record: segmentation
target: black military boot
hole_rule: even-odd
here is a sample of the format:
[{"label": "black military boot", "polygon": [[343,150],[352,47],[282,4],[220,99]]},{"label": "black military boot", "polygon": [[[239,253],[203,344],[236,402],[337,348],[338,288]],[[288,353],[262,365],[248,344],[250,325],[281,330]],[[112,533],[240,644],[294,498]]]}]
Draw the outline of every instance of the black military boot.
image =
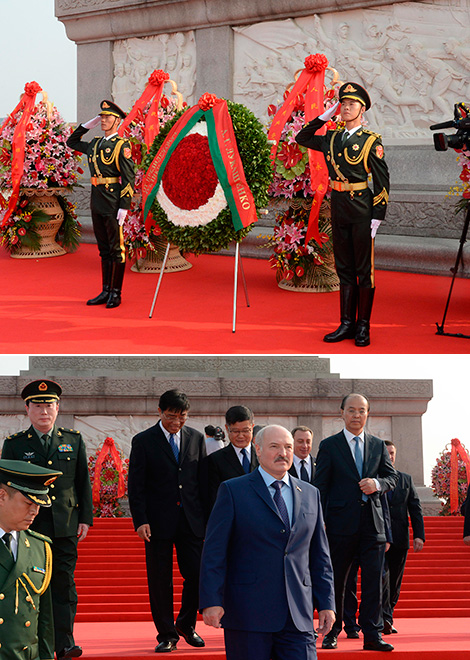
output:
[{"label": "black military boot", "polygon": [[355,342],[356,346],[363,347],[370,345],[370,319],[372,308],[375,288],[367,288],[359,287],[358,314],[356,327]]},{"label": "black military boot", "polygon": [[355,336],[356,324],[357,287],[353,285],[340,284],[340,317],[341,321],[340,325],[335,331],[324,336],[323,341],[330,343],[339,342],[346,339],[354,339]]},{"label": "black military boot", "polygon": [[101,259],[102,281],[102,292],[97,296],[87,301],[86,305],[96,305],[105,304],[108,300],[111,288],[110,283],[111,281],[112,263],[111,261]]},{"label": "black military boot", "polygon": [[106,305],[107,308],[113,308],[118,307],[121,303],[121,297],[122,285],[124,276],[125,268],[126,263],[113,262],[112,267],[111,287]]}]

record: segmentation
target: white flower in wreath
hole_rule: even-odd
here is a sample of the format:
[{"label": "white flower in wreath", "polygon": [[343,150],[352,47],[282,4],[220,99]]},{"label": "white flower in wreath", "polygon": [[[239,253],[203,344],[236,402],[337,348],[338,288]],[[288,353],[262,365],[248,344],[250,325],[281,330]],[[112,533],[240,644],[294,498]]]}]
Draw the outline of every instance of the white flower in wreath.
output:
[{"label": "white flower in wreath", "polygon": [[[194,208],[188,209],[181,208],[172,200],[165,190],[163,181],[165,177],[163,177],[157,196],[157,200],[160,205],[167,215],[169,221],[175,225],[181,227],[192,227],[205,226],[217,217],[222,210],[227,207],[227,201],[222,186],[218,180],[213,192],[206,202]],[[206,122],[198,122],[188,133],[177,148],[181,146],[184,148],[184,141],[187,136],[196,134],[207,138],[207,126]]]}]

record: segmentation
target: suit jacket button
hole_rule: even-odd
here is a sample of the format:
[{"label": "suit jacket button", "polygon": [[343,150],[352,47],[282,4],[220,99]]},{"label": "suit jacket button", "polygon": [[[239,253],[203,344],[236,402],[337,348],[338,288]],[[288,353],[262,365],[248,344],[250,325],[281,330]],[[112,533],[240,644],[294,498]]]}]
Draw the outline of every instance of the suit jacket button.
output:
[{"label": "suit jacket button", "polygon": [[183,486],[180,484],[179,487],[181,490]]},{"label": "suit jacket button", "polygon": [[282,532],[280,533],[284,533],[287,531],[284,529],[279,530]]}]

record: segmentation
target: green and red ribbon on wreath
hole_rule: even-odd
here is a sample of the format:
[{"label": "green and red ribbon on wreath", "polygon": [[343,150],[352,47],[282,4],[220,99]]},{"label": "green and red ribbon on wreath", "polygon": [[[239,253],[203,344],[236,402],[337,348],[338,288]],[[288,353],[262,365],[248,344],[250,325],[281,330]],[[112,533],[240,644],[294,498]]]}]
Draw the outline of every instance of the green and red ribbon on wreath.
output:
[{"label": "green and red ribbon on wreath", "polygon": [[118,483],[117,498],[124,497],[126,488],[124,478],[124,472],[121,457],[114,443],[113,438],[107,437],[99,454],[96,461],[92,491],[92,500],[95,507],[100,504],[100,479],[104,461],[109,454],[118,473]]},{"label": "green and red ribbon on wreath", "polygon": [[257,214],[253,196],[246,180],[242,162],[238,150],[232,122],[226,101],[206,92],[201,97],[196,105],[184,112],[171,129],[143,178],[142,190],[143,212],[147,233],[151,231],[154,221],[150,211],[160,185],[164,171],[175,149],[198,121],[204,116],[207,124],[209,149],[214,167],[223,190],[232,216],[232,221],[235,229],[239,230],[257,221]]},{"label": "green and red ribbon on wreath", "polygon": [[[307,56],[304,62],[305,68],[300,74],[283,104],[274,117],[268,133],[268,138],[274,141],[271,151],[271,158],[274,163],[283,128],[295,109],[299,95],[305,94],[305,119],[307,123],[322,113],[324,109],[324,84],[325,72],[329,64],[325,55],[319,53]],[[320,246],[325,242],[319,231],[318,222],[321,204],[328,188],[328,171],[323,154],[309,149],[309,159],[311,182],[311,187],[315,192],[309,219],[305,240],[306,245],[313,238]],[[324,135],[327,127],[322,127],[316,134]]]},{"label": "green and red ribbon on wreath", "polygon": [[451,439],[451,452],[450,463],[451,467],[450,484],[450,513],[457,513],[459,508],[458,481],[459,469],[458,460],[462,460],[465,465],[467,478],[467,485],[470,485],[470,458],[467,451],[458,438]]}]

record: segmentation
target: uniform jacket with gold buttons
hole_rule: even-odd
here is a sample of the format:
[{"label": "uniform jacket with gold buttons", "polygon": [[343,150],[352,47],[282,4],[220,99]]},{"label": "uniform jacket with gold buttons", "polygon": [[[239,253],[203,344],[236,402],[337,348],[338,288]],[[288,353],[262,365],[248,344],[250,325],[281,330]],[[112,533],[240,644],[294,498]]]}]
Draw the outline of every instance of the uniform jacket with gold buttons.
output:
[{"label": "uniform jacket with gold buttons", "polygon": [[384,220],[388,202],[390,185],[388,168],[384,159],[384,151],[380,135],[361,127],[343,144],[342,140],[344,128],[330,130],[323,136],[314,134],[326,123],[318,117],[305,126],[296,136],[296,141],[303,146],[323,153],[328,169],[329,177],[332,182],[359,184],[367,181],[371,173],[373,191],[368,187],[362,190],[348,191],[332,190],[331,205],[332,221],[341,224],[365,222],[370,223],[371,219]]},{"label": "uniform jacket with gold buttons", "polygon": [[113,136],[109,140],[99,137],[95,137],[89,142],[81,140],[81,136],[88,131],[80,124],[67,140],[68,146],[76,151],[87,155],[88,163],[91,177],[112,178],[120,178],[119,182],[92,185],[91,200],[91,207],[94,212],[101,214],[112,214],[116,215],[119,208],[129,210],[134,191],[135,169],[129,141],[117,135]]},{"label": "uniform jacket with gold buttons", "polygon": [[92,495],[87,463],[86,447],[81,435],[78,431],[61,428],[54,426],[49,449],[47,453],[33,426],[28,429],[15,434],[5,439],[2,451],[2,458],[27,461],[43,467],[59,470],[63,473],[50,487],[49,494],[52,500],[52,508],[42,507],[32,525],[35,530],[52,538],[59,537],[76,536],[79,523],[92,524],[93,516]]},{"label": "uniform jacket with gold buttons", "polygon": [[5,660],[52,660],[54,656],[54,632],[51,595],[49,585],[51,576],[52,562],[51,549],[47,538],[29,530],[19,532],[17,558],[16,563],[4,543],[0,541],[0,659]]}]

